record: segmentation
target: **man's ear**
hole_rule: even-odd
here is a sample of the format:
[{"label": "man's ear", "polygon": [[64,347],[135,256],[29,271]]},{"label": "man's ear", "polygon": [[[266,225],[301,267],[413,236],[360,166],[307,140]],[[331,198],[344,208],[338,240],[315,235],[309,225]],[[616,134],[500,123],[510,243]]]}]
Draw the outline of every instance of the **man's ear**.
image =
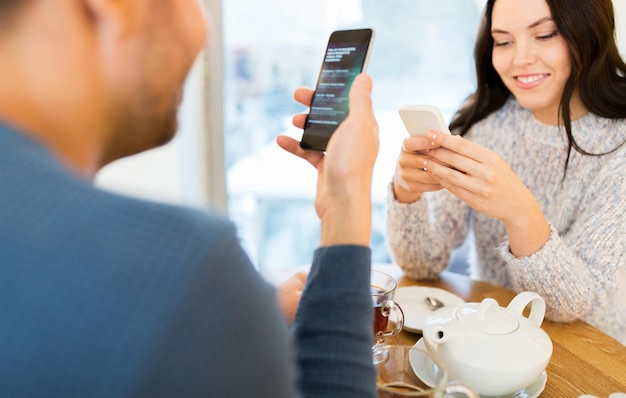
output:
[{"label": "man's ear", "polygon": [[119,37],[126,36],[134,30],[135,26],[133,13],[137,11],[137,1],[142,2],[142,0],[81,0],[83,4],[86,13],[94,24],[94,27],[102,33]]}]

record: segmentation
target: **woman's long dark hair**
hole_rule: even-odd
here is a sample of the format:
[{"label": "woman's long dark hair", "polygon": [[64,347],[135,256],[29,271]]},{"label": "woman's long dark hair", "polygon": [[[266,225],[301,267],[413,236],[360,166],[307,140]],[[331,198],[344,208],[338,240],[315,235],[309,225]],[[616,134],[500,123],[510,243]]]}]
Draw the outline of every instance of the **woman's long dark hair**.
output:
[{"label": "woman's long dark hair", "polygon": [[[602,117],[615,119],[626,118],[626,65],[619,53],[615,39],[615,22],[612,0],[546,0],[559,33],[565,40],[569,50],[571,66],[571,73],[565,84],[559,107],[559,120],[565,128],[568,140],[568,152],[564,170],[567,170],[572,148],[582,154],[595,156],[604,154],[590,153],[578,145],[572,134],[570,105],[572,97],[577,89],[583,104],[588,110]],[[491,35],[493,6],[497,0],[488,0],[480,29],[478,33],[474,52],[477,81],[477,88],[454,117],[450,125],[451,130],[458,130],[462,136],[476,123],[501,108],[512,94],[504,84],[492,64],[493,39]]]}]

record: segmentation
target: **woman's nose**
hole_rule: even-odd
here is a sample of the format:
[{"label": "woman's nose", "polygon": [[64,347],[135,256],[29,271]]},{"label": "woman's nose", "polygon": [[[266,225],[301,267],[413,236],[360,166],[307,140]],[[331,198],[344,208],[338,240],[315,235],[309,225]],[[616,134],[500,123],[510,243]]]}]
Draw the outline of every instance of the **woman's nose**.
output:
[{"label": "woman's nose", "polygon": [[515,47],[514,59],[513,61],[516,66],[520,66],[532,64],[536,62],[537,57],[536,52],[534,47],[531,43],[523,42],[518,42]]}]

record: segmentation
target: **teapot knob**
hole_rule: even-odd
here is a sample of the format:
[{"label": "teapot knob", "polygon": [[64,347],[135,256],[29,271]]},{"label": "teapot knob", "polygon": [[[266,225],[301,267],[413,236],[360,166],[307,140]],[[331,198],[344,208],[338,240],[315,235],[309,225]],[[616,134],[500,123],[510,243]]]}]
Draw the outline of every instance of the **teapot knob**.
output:
[{"label": "teapot knob", "polygon": [[537,326],[541,326],[545,313],[546,308],[544,299],[540,295],[535,292],[529,291],[524,291],[515,296],[506,308],[521,317],[523,311],[528,304],[532,302],[530,313],[528,317],[529,321]]},{"label": "teapot knob", "polygon": [[497,311],[500,308],[498,303],[495,299],[491,298],[485,298],[480,304],[478,307],[478,311],[477,315],[479,320],[484,320],[486,319],[489,312]]}]

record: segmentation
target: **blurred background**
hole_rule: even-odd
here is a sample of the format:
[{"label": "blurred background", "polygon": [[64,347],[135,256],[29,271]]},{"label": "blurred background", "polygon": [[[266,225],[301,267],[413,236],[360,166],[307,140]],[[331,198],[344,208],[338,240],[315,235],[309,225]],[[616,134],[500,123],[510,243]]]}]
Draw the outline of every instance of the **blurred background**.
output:
[{"label": "blurred background", "polygon": [[[374,107],[380,130],[380,151],[374,173],[373,193],[374,203],[372,245],[374,262],[391,262],[385,241],[385,206],[387,193],[402,140],[407,134],[396,111],[404,104],[425,104],[439,106],[448,122],[460,103],[474,89],[473,44],[485,0],[300,0],[296,2],[289,0],[202,0],[210,16],[211,44],[198,60],[187,81],[180,116],[179,135],[168,145],[109,165],[97,175],[96,184],[105,189],[153,200],[211,209],[226,213],[237,225],[243,245],[259,271],[266,274],[297,265],[308,264],[319,241],[319,223],[313,207],[316,171],[305,162],[281,151],[275,143],[275,137],[282,133],[300,139],[301,131],[291,125],[292,114],[307,111],[292,100],[293,89],[300,86],[314,87],[330,33],[335,30],[370,27],[377,31],[368,69],[374,80]],[[614,0],[618,26],[618,40],[622,54],[626,56],[626,0]],[[450,262],[454,271],[464,272],[472,255],[471,237]]]}]

